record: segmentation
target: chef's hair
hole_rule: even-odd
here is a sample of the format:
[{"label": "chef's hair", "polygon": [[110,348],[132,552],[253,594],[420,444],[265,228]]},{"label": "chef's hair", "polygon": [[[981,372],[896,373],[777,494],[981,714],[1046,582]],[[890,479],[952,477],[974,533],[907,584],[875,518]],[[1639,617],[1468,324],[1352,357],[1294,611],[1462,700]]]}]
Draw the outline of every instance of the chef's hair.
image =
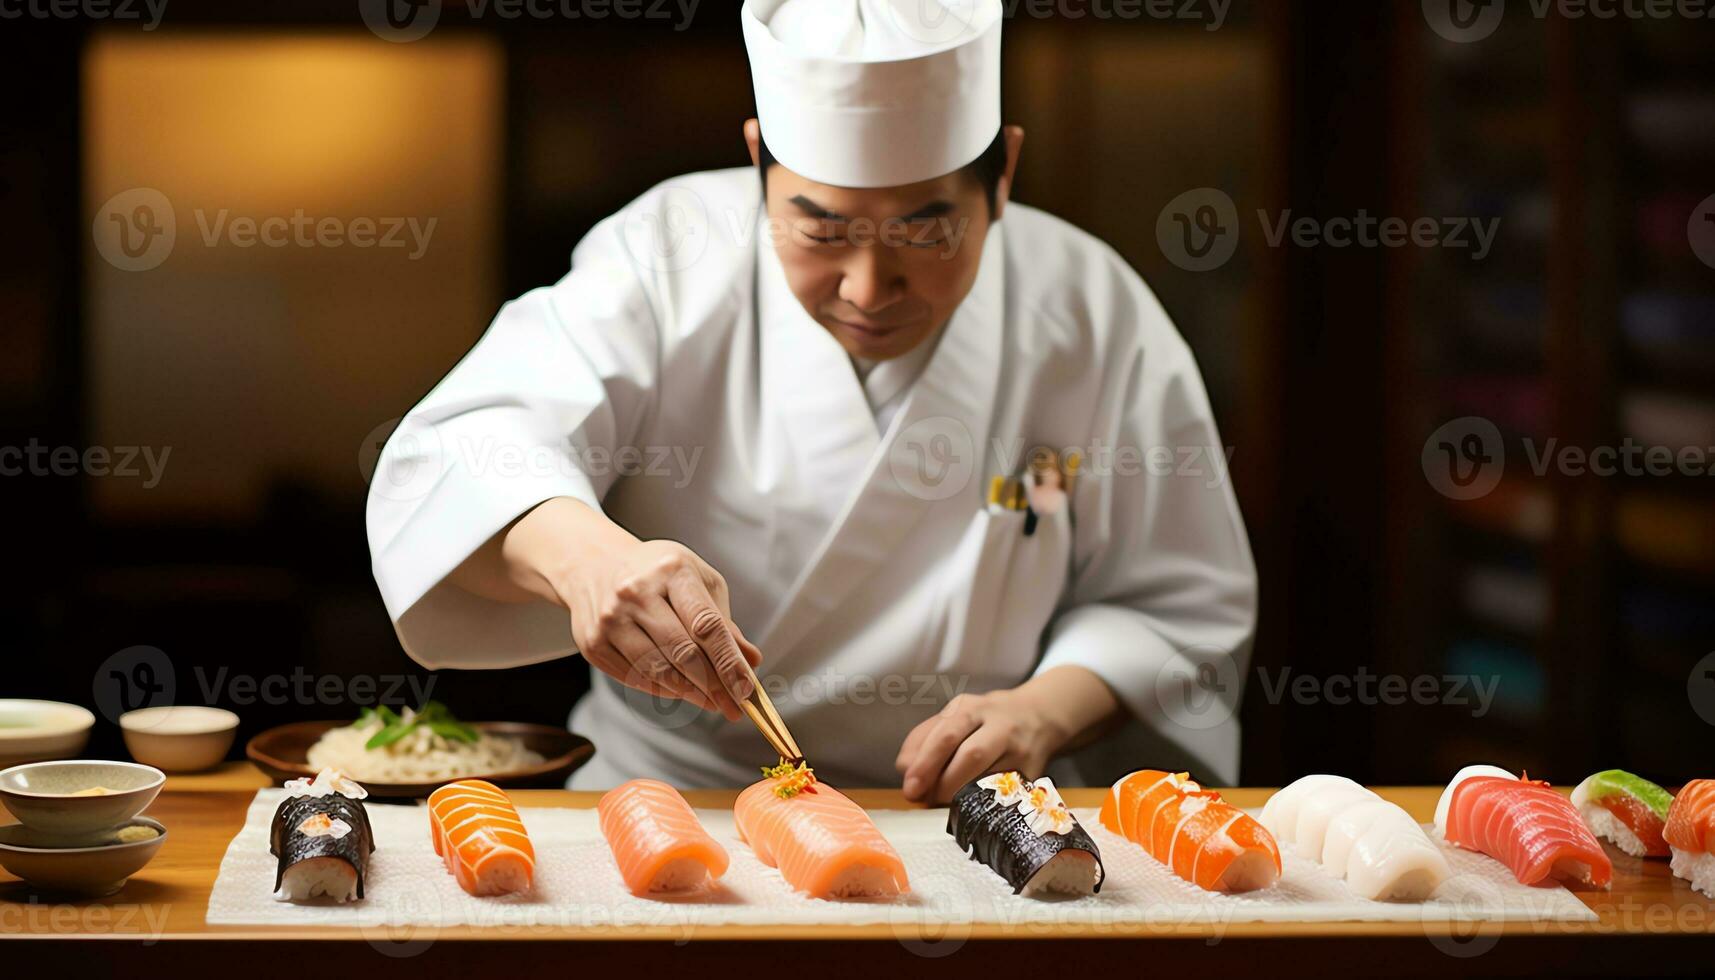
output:
[{"label": "chef's hair", "polygon": [[[995,209],[998,181],[1006,172],[1007,154],[1003,131],[997,131],[995,138],[979,156],[960,170],[979,180],[984,189],[991,215]],[[768,169],[779,162],[771,153],[765,140],[759,137],[759,170],[765,195]]]}]

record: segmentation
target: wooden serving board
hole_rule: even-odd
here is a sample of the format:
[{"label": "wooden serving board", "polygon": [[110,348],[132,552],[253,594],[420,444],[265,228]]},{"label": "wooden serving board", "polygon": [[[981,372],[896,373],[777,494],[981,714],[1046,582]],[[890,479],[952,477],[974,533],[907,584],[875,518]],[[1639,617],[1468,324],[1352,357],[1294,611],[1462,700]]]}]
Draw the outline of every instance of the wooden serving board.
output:
[{"label": "wooden serving board", "polygon": [[[1660,861],[1643,861],[1610,851],[1616,868],[1612,890],[1575,892],[1598,917],[1591,923],[1489,923],[1475,929],[1447,923],[1259,923],[1017,927],[974,925],[916,935],[894,923],[863,926],[726,926],[699,930],[692,942],[700,976],[757,975],[758,965],[803,959],[861,964],[863,974],[929,968],[1016,970],[1038,968],[1095,976],[1108,971],[1186,967],[1245,975],[1266,963],[1270,974],[1390,973],[1549,972],[1572,974],[1706,972],[1715,955],[1715,901],[1693,892]],[[168,826],[172,834],[157,859],[116,895],[100,900],[54,904],[0,871],[0,963],[90,967],[97,960],[115,969],[239,971],[243,976],[301,975],[304,964],[339,955],[357,969],[485,969],[504,962],[508,971],[610,969],[622,977],[684,968],[686,949],[677,930],[623,925],[492,930],[453,926],[428,936],[379,935],[349,928],[218,927],[205,922],[206,903],[228,844],[241,827],[255,788],[268,782],[248,765],[234,765],[212,774],[173,778],[148,813]],[[591,808],[600,794],[521,789],[514,796],[520,806]],[[1431,818],[1438,788],[1377,788],[1420,819]],[[854,790],[848,794],[868,809],[911,809],[896,790]],[[696,807],[729,807],[737,791],[687,791]],[[1233,789],[1226,794],[1237,806],[1259,807],[1271,789]],[[1099,806],[1103,789],[1064,789],[1072,806]]]}]

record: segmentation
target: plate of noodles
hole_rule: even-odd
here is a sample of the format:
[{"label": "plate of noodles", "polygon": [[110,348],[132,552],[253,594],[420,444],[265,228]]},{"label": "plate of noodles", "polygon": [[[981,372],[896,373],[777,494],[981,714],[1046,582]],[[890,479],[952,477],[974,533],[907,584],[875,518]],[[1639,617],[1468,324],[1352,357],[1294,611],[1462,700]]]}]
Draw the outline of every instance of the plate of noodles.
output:
[{"label": "plate of noodles", "polygon": [[339,768],[375,796],[423,797],[441,785],[457,779],[480,778],[510,788],[562,787],[567,776],[594,755],[594,745],[587,739],[559,727],[515,722],[462,722],[438,702],[428,701],[420,709],[365,708],[356,722],[328,721],[299,722],[270,729],[249,740],[245,755],[276,782],[313,776],[323,768]]}]

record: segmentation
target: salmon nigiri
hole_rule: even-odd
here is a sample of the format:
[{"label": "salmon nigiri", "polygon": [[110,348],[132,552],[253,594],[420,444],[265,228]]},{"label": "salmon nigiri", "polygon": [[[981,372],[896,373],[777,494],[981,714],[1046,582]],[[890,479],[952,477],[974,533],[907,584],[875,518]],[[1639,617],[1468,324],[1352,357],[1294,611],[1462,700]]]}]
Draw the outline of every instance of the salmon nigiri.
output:
[{"label": "salmon nigiri", "polygon": [[518,812],[507,795],[487,781],[469,779],[447,784],[434,791],[428,799],[432,843],[461,888],[475,896],[490,896],[530,890],[536,861],[533,848]]},{"label": "salmon nigiri", "polygon": [[693,890],[725,873],[730,860],[724,848],[708,834],[685,798],[673,787],[657,780],[634,779],[607,792],[597,804],[599,823],[627,887],[636,895]]},{"label": "salmon nigiri", "polygon": [[1612,863],[1574,805],[1546,782],[1521,778],[1487,767],[1469,767],[1455,776],[1438,807],[1437,823],[1450,843],[1491,856],[1507,865],[1521,884],[1536,884],[1552,878],[1572,880],[1605,889],[1612,877]]},{"label": "salmon nigiri", "polygon": [[742,791],[733,808],[739,834],[763,863],[778,869],[789,886],[817,898],[888,897],[910,890],[903,861],[861,807],[828,785],[817,783],[808,767],[783,765],[765,770],[765,778]]},{"label": "salmon nigiri", "polygon": [[1673,799],[1663,836],[1671,852],[1671,869],[1674,874],[1689,881],[1692,888],[1715,898],[1715,779],[1696,779],[1687,783]]},{"label": "salmon nigiri", "polygon": [[1218,793],[1204,790],[1186,774],[1144,770],[1129,774],[1113,785],[1100,811],[1100,823],[1109,830],[1141,845],[1148,853],[1184,879],[1208,890],[1242,892],[1270,886],[1281,876],[1279,848],[1271,834],[1253,818],[1222,800]]}]

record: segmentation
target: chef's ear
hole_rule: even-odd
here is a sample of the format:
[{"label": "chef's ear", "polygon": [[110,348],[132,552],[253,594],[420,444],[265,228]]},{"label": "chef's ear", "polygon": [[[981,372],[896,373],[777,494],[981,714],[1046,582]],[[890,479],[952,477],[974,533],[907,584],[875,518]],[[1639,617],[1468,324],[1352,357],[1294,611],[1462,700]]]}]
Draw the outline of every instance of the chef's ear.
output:
[{"label": "chef's ear", "polygon": [[743,125],[743,134],[748,147],[753,166],[760,166],[760,130],[758,118],[748,118]]},{"label": "chef's ear", "polygon": [[993,218],[1000,218],[1009,197],[1025,134],[1023,128],[1017,125],[1005,125],[1002,130],[1006,151],[1006,163],[1003,173],[997,182]]}]

